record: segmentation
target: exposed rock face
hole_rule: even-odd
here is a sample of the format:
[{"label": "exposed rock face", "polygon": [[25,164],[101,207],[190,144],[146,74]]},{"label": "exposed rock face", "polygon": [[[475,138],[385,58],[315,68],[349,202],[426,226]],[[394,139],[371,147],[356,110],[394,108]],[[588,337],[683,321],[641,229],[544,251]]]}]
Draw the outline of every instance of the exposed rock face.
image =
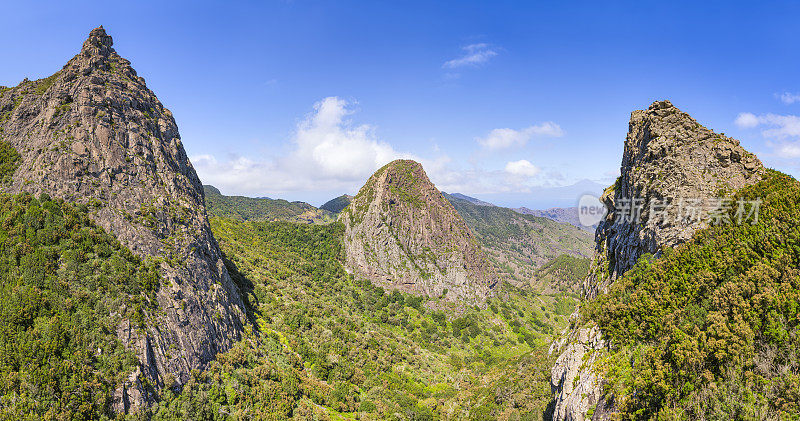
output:
[{"label": "exposed rock face", "polygon": [[[668,101],[654,102],[647,110],[637,110],[632,113],[618,181],[605,191],[601,199],[609,210],[606,219],[600,223],[596,232],[598,247],[598,259],[605,259],[606,265],[597,265],[607,267],[605,274],[597,273],[587,279],[584,292],[588,298],[592,298],[604,290],[610,280],[615,279],[633,266],[641,255],[648,253],[658,256],[664,247],[673,247],[689,240],[697,230],[707,226],[707,206],[717,198],[723,197],[743,187],[757,182],[764,173],[764,167],[756,156],[743,149],[736,140],[714,132],[702,126],[690,116],[676,108]],[[634,223],[620,216],[635,199],[641,199],[642,218],[639,223]],[[650,218],[650,208],[663,209],[667,214],[662,217]],[[692,215],[694,201],[703,205],[699,215]],[[664,203],[673,204],[664,208],[658,207]]]},{"label": "exposed rock face", "polygon": [[[643,254],[650,253],[658,257],[664,248],[676,246],[689,240],[697,230],[708,226],[708,213],[720,204],[716,199],[759,181],[765,170],[760,161],[740,146],[737,140],[716,133],[702,126],[687,114],[674,107],[669,101],[654,102],[647,110],[639,110],[632,113],[621,166],[621,176],[614,185],[606,189],[601,199],[610,211],[596,230],[596,252],[589,275],[582,286],[585,299],[591,299],[606,291],[609,284],[629,270]],[[567,340],[552,348],[550,352],[562,352],[552,372],[551,386],[555,394],[554,420],[584,420],[588,409],[595,406],[602,409],[594,411],[592,419],[603,419],[613,408],[612,400],[603,398],[602,381],[591,369],[598,355],[591,350],[602,350],[606,345],[596,328],[577,328],[567,334]],[[641,218],[632,218],[634,206],[641,206]],[[650,214],[651,208],[661,213]]]},{"label": "exposed rock face", "polygon": [[142,377],[134,374],[117,395],[116,410],[127,411],[147,403],[149,393],[142,385],[144,381],[160,388],[166,376],[175,378],[179,384],[187,380],[192,369],[201,368],[219,352],[225,350],[239,338],[244,316],[242,300],[224,265],[219,248],[211,233],[205,212],[202,186],[185,152],[172,114],[158,100],[126,60],[114,51],[111,38],[102,27],[92,30],[81,51],[53,76],[0,91],[0,136],[22,155],[10,185],[2,187],[9,192],[47,193],[54,197],[89,205],[95,222],[113,234],[139,257],[160,259],[163,280],[157,295],[159,311],[148,315],[147,328],[142,331],[123,319],[117,329],[117,336],[139,356]]},{"label": "exposed rock face", "polygon": [[464,221],[430,181],[419,163],[408,160],[397,160],[385,166],[372,175],[349,205],[338,218],[346,227],[345,239],[346,265],[348,269],[371,280],[375,284],[416,294],[437,297],[445,294],[446,299],[453,301],[482,302],[498,282],[496,274]]}]

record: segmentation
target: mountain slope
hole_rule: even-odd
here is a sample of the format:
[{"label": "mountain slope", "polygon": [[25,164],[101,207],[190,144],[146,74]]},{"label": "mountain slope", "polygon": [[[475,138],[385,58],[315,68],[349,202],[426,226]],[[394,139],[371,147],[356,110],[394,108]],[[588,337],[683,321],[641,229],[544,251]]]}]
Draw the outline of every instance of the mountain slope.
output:
[{"label": "mountain slope", "polygon": [[245,221],[285,221],[303,223],[329,223],[336,219],[331,213],[325,210],[318,209],[311,205],[303,202],[290,202],[282,199],[254,198],[239,196],[226,196],[221,194],[219,190],[212,186],[204,185],[205,202],[209,216],[225,217]]},{"label": "mountain slope", "polygon": [[450,194],[443,191],[443,195],[447,198],[453,198],[466,201],[476,205],[485,206],[496,206],[492,204],[473,197],[469,196],[459,193],[454,193]]},{"label": "mountain slope", "polygon": [[320,209],[322,209],[332,213],[337,214],[343,211],[345,207],[347,207],[353,199],[353,196],[347,195],[346,194],[333,199],[332,199],[321,206]]},{"label": "mountain slope", "polygon": [[559,222],[567,223],[593,233],[597,227],[587,227],[582,225],[579,220],[577,207],[558,208],[558,207],[541,210],[531,209],[524,207],[516,208],[514,210],[519,213],[547,218]]},{"label": "mountain slope", "polygon": [[345,226],[345,240],[346,266],[355,273],[383,286],[433,297],[445,295],[447,299],[474,302],[483,301],[497,282],[496,274],[469,228],[453,207],[431,183],[420,164],[409,160],[397,160],[388,164],[373,174],[347,208],[339,215],[339,219]]},{"label": "mountain slope", "polygon": [[[446,198],[453,206],[479,240],[490,259],[497,266],[500,276],[518,286],[539,285],[535,280],[537,268],[562,255],[568,255],[587,260],[592,254],[592,239],[590,234],[571,225],[556,222],[546,218],[520,214],[511,209],[495,206],[484,206],[446,194]],[[559,284],[564,291],[578,292],[580,283],[566,277],[554,279],[558,272],[550,272],[549,279],[556,281],[551,285],[541,285],[546,289]]]},{"label": "mountain slope", "polygon": [[228,353],[221,354],[206,372],[198,373],[178,394],[166,389],[159,404],[151,409],[155,419],[221,419],[237,416],[264,419],[407,419],[426,420],[451,419],[539,419],[549,402],[547,368],[552,362],[545,348],[553,333],[566,326],[565,314],[571,300],[535,295],[506,284],[499,286],[484,308],[383,289],[368,280],[348,274],[344,269],[343,226],[340,222],[325,225],[278,222],[244,222],[211,217],[212,228],[230,262],[231,273],[253,286],[248,300],[256,306],[254,329]]},{"label": "mountain slope", "polygon": [[770,171],[757,184],[740,189],[733,197],[734,201],[762,201],[757,222],[752,219],[737,224],[737,207],[726,212],[730,222],[709,227],[697,232],[690,241],[674,249],[666,249],[661,259],[652,260],[647,255],[585,309],[585,317],[595,320],[605,335],[616,347],[601,360],[602,373],[609,381],[606,393],[615,395],[615,404],[622,416],[644,418],[664,417],[688,419],[790,419],[800,413],[800,322],[798,315],[800,298],[800,183],[790,176]]},{"label": "mountain slope", "polygon": [[219,352],[229,348],[240,336],[245,308],[236,286],[229,276],[205,216],[202,186],[184,150],[173,116],[158,100],[126,60],[114,52],[112,38],[101,27],[91,31],[80,52],[59,71],[46,79],[22,82],[19,86],[0,90],[0,139],[17,152],[16,170],[2,189],[9,192],[47,193],[54,197],[88,205],[91,219],[114,236],[138,258],[157,263],[163,280],[156,292],[157,311],[145,311],[143,329],[123,318],[117,328],[117,335],[124,345],[135,352],[141,365],[116,396],[115,406],[121,410],[141,405],[151,397],[144,384],[161,387],[166,376],[174,376],[180,383],[187,380],[192,369],[201,368]]},{"label": "mountain slope", "polygon": [[[609,212],[596,231],[597,246],[590,271],[582,287],[584,298],[591,300],[601,294],[634,266],[642,255],[658,256],[689,241],[697,231],[707,226],[709,216],[720,203],[718,199],[760,181],[766,170],[755,156],[743,149],[737,140],[714,133],[667,101],[657,101],[646,110],[632,112],[622,160],[620,179],[601,196]],[[590,317],[569,332],[551,351],[562,351],[552,371],[552,385],[555,392],[554,419],[582,419],[591,407],[596,406],[595,417],[606,417],[615,410],[613,392],[603,389],[605,374],[594,366],[609,344],[595,321]],[[690,199],[695,206],[691,214],[686,211]],[[634,204],[642,210],[641,217],[630,217],[636,214]],[[661,314],[654,308],[650,317],[657,317]]]}]

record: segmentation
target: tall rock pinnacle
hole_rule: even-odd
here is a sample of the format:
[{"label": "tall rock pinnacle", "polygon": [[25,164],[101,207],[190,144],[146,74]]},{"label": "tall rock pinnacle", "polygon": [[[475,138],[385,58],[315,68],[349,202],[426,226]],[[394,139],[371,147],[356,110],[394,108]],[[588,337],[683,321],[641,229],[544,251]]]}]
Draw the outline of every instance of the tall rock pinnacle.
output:
[{"label": "tall rock pinnacle", "polygon": [[[766,171],[756,156],[742,148],[737,140],[711,131],[667,101],[656,101],[648,109],[634,111],[631,116],[618,180],[606,190],[601,199],[610,211],[596,229],[596,252],[588,275],[583,286],[583,296],[589,300],[606,291],[609,285],[634,266],[641,256],[648,253],[658,257],[665,248],[674,247],[691,240],[694,233],[708,225],[708,205],[744,187],[758,182]],[[609,419],[614,411],[614,398],[604,394],[603,386],[605,382],[593,368],[600,351],[608,346],[599,328],[595,326],[590,328],[575,328],[551,347],[551,352],[562,351],[551,372],[551,386],[555,395],[554,420],[584,420],[590,407],[596,407],[592,419]],[[692,207],[690,215],[687,205]]]},{"label": "tall rock pinnacle", "polygon": [[158,311],[146,315],[146,328],[140,329],[121,319],[116,335],[139,356],[141,368],[118,393],[116,405],[121,411],[134,408],[148,401],[142,380],[159,387],[167,375],[174,376],[179,384],[187,380],[192,369],[201,368],[219,352],[226,350],[239,338],[244,318],[244,306],[237,287],[229,275],[206,218],[202,185],[187,156],[171,112],[164,107],[126,60],[114,51],[112,39],[101,26],[91,31],[80,52],[59,71],[50,77],[36,81],[25,81],[15,88],[0,90],[0,136],[20,153],[19,165],[10,183],[0,188],[8,192],[47,193],[51,196],[89,205],[96,223],[115,236],[137,256],[159,262],[163,281],[157,293]]}]

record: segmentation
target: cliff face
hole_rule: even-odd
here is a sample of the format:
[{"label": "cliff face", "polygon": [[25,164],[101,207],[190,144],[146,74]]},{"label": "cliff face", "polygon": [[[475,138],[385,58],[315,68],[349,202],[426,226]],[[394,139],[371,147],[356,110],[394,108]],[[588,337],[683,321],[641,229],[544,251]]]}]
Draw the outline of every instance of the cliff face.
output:
[{"label": "cliff face", "polygon": [[497,283],[497,277],[476,239],[461,217],[430,181],[419,163],[407,160],[399,160],[388,164],[373,174],[349,205],[338,218],[346,227],[345,240],[346,265],[349,270],[381,286],[433,297],[443,296],[450,301],[482,302]]},{"label": "cliff face", "polygon": [[137,329],[124,319],[118,327],[117,336],[140,357],[141,372],[133,374],[119,391],[115,407],[126,411],[141,405],[149,399],[143,380],[159,388],[168,373],[180,383],[187,380],[192,369],[201,368],[219,352],[227,349],[239,338],[244,316],[243,302],[224,265],[219,248],[211,233],[205,212],[202,186],[185,152],[172,113],[163,106],[126,59],[119,56],[112,47],[112,40],[101,27],[91,31],[80,52],[52,77],[36,81],[25,81],[15,88],[0,89],[0,138],[14,147],[21,156],[12,180],[1,187],[8,192],[45,193],[69,201],[87,204],[96,223],[115,236],[139,258],[160,260],[162,283],[157,294],[159,311],[147,315],[146,329]]},{"label": "cliff face", "polygon": [[[605,191],[601,199],[609,211],[596,230],[596,251],[589,274],[583,284],[583,294],[586,299],[592,299],[605,291],[609,284],[629,270],[643,254],[650,253],[658,257],[664,248],[673,247],[689,240],[697,230],[707,226],[715,208],[722,204],[718,199],[760,180],[766,171],[760,161],[740,146],[738,141],[707,129],[667,101],[657,101],[646,110],[632,112],[624,150],[619,180]],[[597,328],[575,328],[566,334],[563,340],[551,347],[551,352],[561,352],[552,372],[551,386],[555,394],[554,420],[583,420],[590,407],[597,406],[592,419],[602,419],[613,409],[612,400],[603,397],[602,380],[592,369],[599,351],[608,345]]]}]

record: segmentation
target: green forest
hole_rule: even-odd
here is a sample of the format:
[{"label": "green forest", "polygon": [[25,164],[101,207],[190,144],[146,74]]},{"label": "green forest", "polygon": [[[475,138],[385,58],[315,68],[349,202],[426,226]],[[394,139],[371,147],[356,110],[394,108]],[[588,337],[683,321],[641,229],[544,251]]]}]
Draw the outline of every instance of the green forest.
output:
[{"label": "green forest", "polygon": [[292,417],[303,419],[541,419],[550,401],[548,340],[566,325],[566,315],[574,309],[575,301],[567,296],[535,296],[526,291],[507,286],[483,308],[466,307],[386,290],[348,275],[341,264],[341,224],[309,225],[280,222],[243,222],[213,217],[212,227],[228,260],[229,269],[245,285],[252,285],[247,297],[255,321],[246,338],[232,350],[220,356],[205,373],[201,373],[177,395],[167,392],[153,409],[154,419],[183,419],[190,414],[202,414],[205,419],[282,419]]},{"label": "green forest", "polygon": [[602,359],[599,368],[607,375],[623,419],[743,419],[796,418],[800,412],[800,331],[800,200],[800,183],[789,176],[771,170],[763,181],[739,191],[734,199],[763,200],[757,223],[731,223],[710,227],[697,233],[690,243],[665,251],[660,260],[644,255],[635,267],[612,285],[609,292],[583,308],[585,318],[595,320],[616,347]]}]

